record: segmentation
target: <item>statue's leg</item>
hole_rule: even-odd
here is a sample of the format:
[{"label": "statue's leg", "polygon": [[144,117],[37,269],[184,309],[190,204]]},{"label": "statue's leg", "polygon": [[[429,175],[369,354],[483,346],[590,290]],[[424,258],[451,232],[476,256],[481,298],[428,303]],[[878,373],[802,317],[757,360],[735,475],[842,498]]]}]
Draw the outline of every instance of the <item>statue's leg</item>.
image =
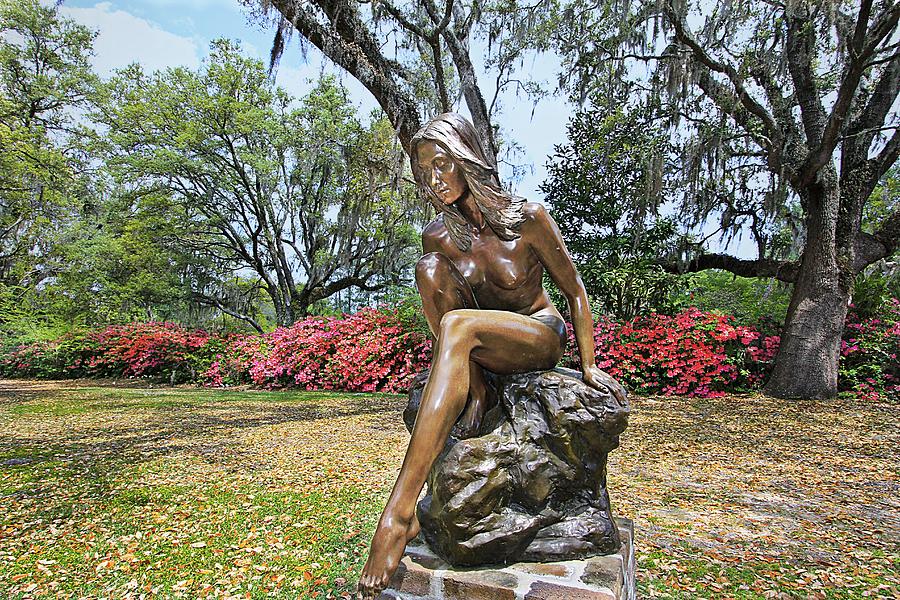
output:
[{"label": "statue's leg", "polygon": [[[468,283],[452,261],[442,254],[433,252],[424,255],[416,265],[416,283],[422,299],[423,308],[430,330],[435,338],[439,336],[441,317],[451,310],[466,308],[477,308],[477,303],[472,290]],[[462,437],[469,437],[476,434],[486,411],[491,407],[492,390],[488,388],[482,368],[476,362],[470,362],[468,400],[465,408],[459,419]]]},{"label": "statue's leg", "polygon": [[527,316],[504,311],[459,309],[448,312],[442,317],[435,346],[431,374],[424,390],[417,417],[401,470],[376,530],[359,586],[364,595],[375,596],[386,587],[398,565],[407,542],[419,532],[415,516],[415,505],[433,462],[443,447],[451,429],[466,403],[470,370],[470,360],[491,371],[499,373],[512,373],[553,368],[562,352],[558,333],[546,324]]}]

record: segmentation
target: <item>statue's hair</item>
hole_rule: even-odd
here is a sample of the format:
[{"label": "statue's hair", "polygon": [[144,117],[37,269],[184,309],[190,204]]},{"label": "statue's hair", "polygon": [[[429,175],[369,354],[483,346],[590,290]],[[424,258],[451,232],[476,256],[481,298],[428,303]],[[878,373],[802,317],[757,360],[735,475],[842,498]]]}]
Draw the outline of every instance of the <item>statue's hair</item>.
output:
[{"label": "statue's hair", "polygon": [[428,182],[429,174],[422,172],[416,159],[417,145],[424,141],[432,141],[439,145],[460,167],[472,198],[487,222],[499,238],[507,241],[520,238],[519,230],[525,219],[523,209],[525,199],[505,192],[500,185],[497,171],[493,161],[488,159],[480,143],[475,129],[469,121],[457,113],[448,112],[438,115],[427,122],[413,137],[410,145],[411,167],[421,195],[431,203],[442,216],[443,222],[451,238],[461,250],[469,250],[471,246],[471,235],[468,224],[459,209],[455,205],[446,206],[431,188]]}]

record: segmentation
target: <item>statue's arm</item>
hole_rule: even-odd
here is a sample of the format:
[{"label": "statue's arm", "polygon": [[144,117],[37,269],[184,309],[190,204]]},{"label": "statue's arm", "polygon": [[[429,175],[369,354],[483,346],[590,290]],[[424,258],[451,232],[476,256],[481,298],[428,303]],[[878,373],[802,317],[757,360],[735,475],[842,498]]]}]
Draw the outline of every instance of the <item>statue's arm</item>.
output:
[{"label": "statue's arm", "polygon": [[610,376],[596,367],[593,333],[593,320],[589,303],[584,285],[576,269],[557,225],[544,207],[539,204],[529,202],[526,214],[530,226],[528,236],[531,247],[551,278],[565,296],[569,307],[576,341],[579,350],[583,380],[595,388],[606,387],[623,402],[626,396],[624,388]]},{"label": "statue's arm", "polygon": [[529,203],[526,215],[531,223],[529,239],[530,245],[551,278],[566,298],[571,316],[576,340],[581,358],[581,367],[583,372],[595,365],[592,316],[584,285],[576,269],[557,225],[544,207],[539,204]]}]

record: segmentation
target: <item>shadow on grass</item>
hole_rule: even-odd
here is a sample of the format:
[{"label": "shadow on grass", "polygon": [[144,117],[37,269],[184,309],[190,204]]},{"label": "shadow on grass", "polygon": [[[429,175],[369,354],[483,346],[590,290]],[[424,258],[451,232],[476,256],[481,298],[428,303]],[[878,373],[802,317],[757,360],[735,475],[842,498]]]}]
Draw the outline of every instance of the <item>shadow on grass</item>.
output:
[{"label": "shadow on grass", "polygon": [[19,480],[30,484],[12,492],[0,486],[0,495],[41,496],[44,490],[42,481],[53,473],[58,478],[72,477],[87,485],[91,495],[107,495],[114,473],[165,457],[187,453],[229,470],[254,470],[265,468],[265,463],[257,462],[228,433],[288,424],[361,416],[377,416],[371,425],[390,429],[404,427],[399,413],[405,401],[394,395],[290,391],[268,392],[169,388],[155,389],[140,388],[120,389],[105,387],[70,387],[63,383],[17,385],[14,381],[0,380],[0,407],[5,408],[13,419],[54,420],[73,418],[78,422],[62,436],[46,434],[39,425],[25,432],[13,427],[0,428],[0,475],[6,470],[19,470]]}]

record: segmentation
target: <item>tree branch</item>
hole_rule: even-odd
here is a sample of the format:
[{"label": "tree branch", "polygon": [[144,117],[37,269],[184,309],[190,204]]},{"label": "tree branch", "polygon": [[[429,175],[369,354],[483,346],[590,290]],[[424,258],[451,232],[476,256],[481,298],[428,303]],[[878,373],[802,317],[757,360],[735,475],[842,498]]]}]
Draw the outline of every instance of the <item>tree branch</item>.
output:
[{"label": "tree branch", "polygon": [[373,273],[369,273],[365,277],[349,276],[338,279],[324,286],[319,285],[314,287],[310,292],[308,298],[308,303],[311,304],[322,299],[327,298],[336,293],[350,287],[356,287],[362,290],[371,292],[380,290],[385,288],[387,284],[369,284],[368,279]]},{"label": "tree branch", "polygon": [[[445,27],[441,34],[446,44],[457,70],[459,77],[461,89],[471,116],[473,124],[485,145],[484,151],[489,160],[496,166],[497,155],[499,150],[489,116],[486,103],[477,80],[477,75],[464,40],[457,37],[456,33],[449,28]],[[446,12],[443,17],[432,0],[422,0],[423,6],[434,24],[439,25],[446,19]]]},{"label": "tree branch", "polygon": [[895,3],[889,9],[877,17],[876,21],[872,27],[862,39],[868,39],[868,44],[859,51],[860,58],[867,58],[877,51],[877,46],[888,36],[894,31],[900,19],[900,4]]},{"label": "tree branch", "polygon": [[773,146],[769,138],[754,132],[749,113],[734,95],[730,89],[712,77],[708,71],[700,74],[698,85],[704,93],[717,107],[728,115],[762,148],[768,151]]},{"label": "tree branch", "polygon": [[881,224],[879,229],[873,234],[860,232],[856,240],[855,251],[854,272],[859,273],[867,266],[884,258],[888,258],[900,250],[900,208],[896,208]]},{"label": "tree branch", "polygon": [[753,260],[739,259],[730,255],[714,253],[704,253],[691,260],[685,265],[672,262],[659,264],[667,272],[678,274],[698,272],[710,269],[721,269],[743,277],[768,277],[791,283],[795,283],[799,269],[799,263],[792,261],[780,261],[769,259],[759,259]]},{"label": "tree branch", "polygon": [[848,127],[846,139],[842,143],[841,151],[842,159],[842,172],[860,162],[867,160],[869,149],[879,129],[885,122],[888,114],[900,91],[900,57],[896,57],[884,67],[866,104],[857,117]]},{"label": "tree branch", "polygon": [[737,98],[747,111],[760,119],[765,129],[766,138],[772,139],[773,131],[777,128],[773,116],[747,90],[743,79],[737,72],[732,65],[717,60],[710,56],[688,31],[684,23],[675,11],[671,4],[666,4],[665,13],[675,30],[676,39],[689,48],[696,59],[710,70],[726,75],[734,88]]},{"label": "tree branch", "polygon": [[869,11],[871,7],[871,0],[864,0],[861,6],[854,36],[849,51],[849,61],[838,90],[836,99],[817,146],[808,156],[801,168],[806,183],[812,180],[817,172],[831,159],[846,118],[866,68],[868,59],[886,35],[895,28],[900,17],[900,4],[896,4],[892,9],[881,15],[869,36],[865,35]]},{"label": "tree branch", "polygon": [[813,72],[813,56],[816,46],[816,41],[809,13],[801,14],[797,13],[787,14],[787,35],[786,50],[788,61],[788,69],[791,75],[797,100],[801,110],[801,117],[808,147],[817,147],[821,142],[825,119],[825,112]]},{"label": "tree branch", "polygon": [[238,319],[246,322],[252,326],[258,333],[263,334],[264,332],[263,328],[259,325],[257,321],[251,317],[238,312],[225,306],[218,298],[214,298],[197,292],[193,294],[195,301],[210,306],[214,306],[226,314]]},{"label": "tree branch", "polygon": [[272,5],[311,43],[322,51],[327,57],[346,70],[364,85],[374,96],[391,121],[405,150],[409,154],[409,143],[420,125],[416,101],[397,85],[403,75],[399,66],[384,58],[380,53],[378,44],[359,17],[357,12],[345,0],[315,0],[315,4],[328,16],[331,26],[323,26],[306,7],[307,3],[294,0],[272,0]]},{"label": "tree branch", "polygon": [[401,11],[385,0],[380,0],[379,4],[406,30],[428,43],[431,50],[434,64],[434,79],[440,101],[442,112],[448,112],[451,108],[447,91],[440,45],[440,36],[448,26],[452,12],[453,0],[447,0],[443,19],[437,23],[433,31],[429,32],[410,21]]},{"label": "tree branch", "polygon": [[900,156],[900,130],[896,130],[885,146],[879,154],[874,160],[875,164],[874,178],[878,180],[893,166]]},{"label": "tree branch", "polygon": [[[4,229],[0,230],[0,241],[3,241],[8,236],[18,229],[20,225],[24,222],[24,217],[20,217],[9,225],[9,226]],[[17,253],[18,249],[17,247],[16,251]]]}]

